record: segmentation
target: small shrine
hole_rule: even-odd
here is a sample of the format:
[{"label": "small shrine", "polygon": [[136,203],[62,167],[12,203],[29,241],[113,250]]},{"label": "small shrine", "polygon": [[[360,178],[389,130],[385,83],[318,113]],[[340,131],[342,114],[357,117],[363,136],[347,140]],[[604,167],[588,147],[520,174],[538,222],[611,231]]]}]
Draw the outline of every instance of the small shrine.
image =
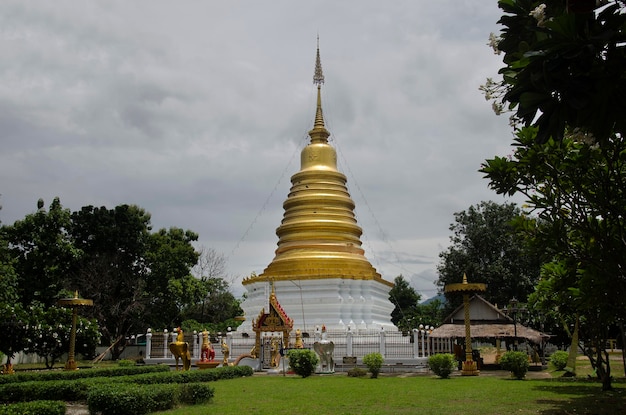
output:
[{"label": "small shrine", "polygon": [[273,282],[269,299],[268,310],[262,309],[257,318],[252,321],[252,328],[256,335],[255,346],[251,354],[256,357],[260,353],[261,347],[261,333],[276,332],[282,332],[282,343],[284,348],[289,347],[289,342],[290,334],[293,329],[294,322],[287,314],[278,301],[275,292]]}]

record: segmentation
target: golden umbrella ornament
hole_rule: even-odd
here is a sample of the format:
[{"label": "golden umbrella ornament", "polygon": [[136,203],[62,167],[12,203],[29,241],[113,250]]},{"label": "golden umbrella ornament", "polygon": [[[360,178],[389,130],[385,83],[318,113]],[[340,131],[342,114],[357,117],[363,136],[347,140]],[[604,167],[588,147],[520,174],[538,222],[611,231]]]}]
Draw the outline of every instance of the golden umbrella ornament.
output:
[{"label": "golden umbrella ornament", "polygon": [[462,369],[461,374],[467,376],[467,375],[474,376],[479,374],[475,360],[473,362],[471,341],[469,301],[470,295],[478,292],[482,292],[486,291],[486,285],[483,283],[468,283],[466,275],[464,274],[462,283],[449,284],[444,287],[444,291],[447,293],[462,293],[463,297],[465,332],[465,343],[466,359],[462,364]]},{"label": "golden umbrella ornament", "polygon": [[77,365],[75,361],[75,350],[76,332],[78,309],[80,307],[89,307],[93,306],[93,300],[89,299],[83,299],[78,297],[78,291],[76,291],[73,298],[63,298],[58,300],[57,304],[62,307],[67,307],[72,308],[73,315],[72,316],[72,323],[68,356],[68,360],[65,366],[65,370],[77,370]]}]

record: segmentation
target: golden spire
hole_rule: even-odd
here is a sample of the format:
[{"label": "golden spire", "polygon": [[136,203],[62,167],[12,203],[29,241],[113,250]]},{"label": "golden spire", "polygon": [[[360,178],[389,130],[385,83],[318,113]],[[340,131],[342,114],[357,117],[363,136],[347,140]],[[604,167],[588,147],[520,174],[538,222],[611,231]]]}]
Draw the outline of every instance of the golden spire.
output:
[{"label": "golden spire", "polygon": [[336,150],[328,142],[329,132],[325,128],[321,105],[321,85],[324,81],[321,64],[318,40],[315,71],[313,80],[318,88],[316,116],[314,127],[309,133],[311,141],[301,152],[301,170],[291,177],[292,186],[288,196],[283,205],[284,211],[283,219],[276,232],[279,239],[275,257],[262,274],[243,280],[244,285],[259,281],[301,280],[335,278],[361,280],[375,280],[390,286],[394,285],[384,280],[365,257],[360,238],[363,230],[358,226],[354,212],[355,205],[347,189],[345,175],[338,171]]},{"label": "golden spire", "polygon": [[319,34],[317,40],[317,48],[315,70],[314,72],[313,83],[317,85],[317,104],[314,128],[309,133],[312,143],[320,142],[325,143],[330,134],[325,127],[321,102],[321,86],[324,82],[324,77],[322,69],[319,47]]}]

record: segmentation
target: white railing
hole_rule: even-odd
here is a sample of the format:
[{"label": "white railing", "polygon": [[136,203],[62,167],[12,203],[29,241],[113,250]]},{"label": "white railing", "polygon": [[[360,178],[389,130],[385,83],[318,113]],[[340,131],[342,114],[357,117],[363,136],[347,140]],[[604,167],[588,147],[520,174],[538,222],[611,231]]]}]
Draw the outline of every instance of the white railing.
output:
[{"label": "white railing", "polygon": [[[440,339],[430,338],[427,331],[416,329],[409,332],[377,330],[353,330],[349,329],[344,331],[328,331],[325,336],[335,344],[334,357],[339,358],[346,356],[361,358],[369,353],[378,352],[386,359],[410,360],[424,358],[436,353],[453,353],[453,339]],[[242,333],[229,331],[225,333],[211,333],[210,338],[216,353],[216,360],[221,360],[222,356],[221,347],[222,342],[226,342],[229,348],[231,360],[243,354],[248,354],[255,344],[255,333]],[[176,331],[153,332],[149,328],[146,337],[146,359],[171,359],[172,356],[168,349],[169,342],[176,341]],[[192,359],[199,358],[202,341],[202,333],[185,334],[185,339],[192,347]],[[313,333],[303,333],[304,348],[313,348],[313,344],[321,339],[321,332],[318,327]],[[266,344],[273,335],[282,338],[282,333],[263,333],[261,344]],[[290,338],[290,345],[295,344],[295,331]]]}]

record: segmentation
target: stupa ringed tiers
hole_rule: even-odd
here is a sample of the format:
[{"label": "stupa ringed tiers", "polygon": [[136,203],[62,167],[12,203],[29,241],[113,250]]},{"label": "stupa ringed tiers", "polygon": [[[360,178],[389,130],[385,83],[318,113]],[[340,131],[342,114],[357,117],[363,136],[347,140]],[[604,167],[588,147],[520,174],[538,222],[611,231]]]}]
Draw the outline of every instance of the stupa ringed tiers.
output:
[{"label": "stupa ringed tiers", "polygon": [[354,212],[355,205],[348,192],[346,176],[337,170],[337,152],[328,142],[329,132],[325,126],[321,101],[321,86],[324,82],[318,46],[314,82],[317,86],[317,101],[314,128],[309,132],[310,142],[301,152],[301,169],[291,177],[292,186],[287,198],[283,204],[284,216],[276,232],[279,239],[274,258],[261,274],[244,279],[243,284],[247,290],[247,297],[242,306],[247,319],[237,331],[249,331],[252,317],[257,315],[267,302],[270,281],[273,281],[276,293],[289,316],[294,319],[294,327],[311,331],[317,326],[325,325],[329,330],[338,329],[345,330],[349,325],[353,329],[397,329],[389,319],[394,306],[388,299],[392,283],[383,279],[367,259],[361,246],[362,229],[358,226]]}]

